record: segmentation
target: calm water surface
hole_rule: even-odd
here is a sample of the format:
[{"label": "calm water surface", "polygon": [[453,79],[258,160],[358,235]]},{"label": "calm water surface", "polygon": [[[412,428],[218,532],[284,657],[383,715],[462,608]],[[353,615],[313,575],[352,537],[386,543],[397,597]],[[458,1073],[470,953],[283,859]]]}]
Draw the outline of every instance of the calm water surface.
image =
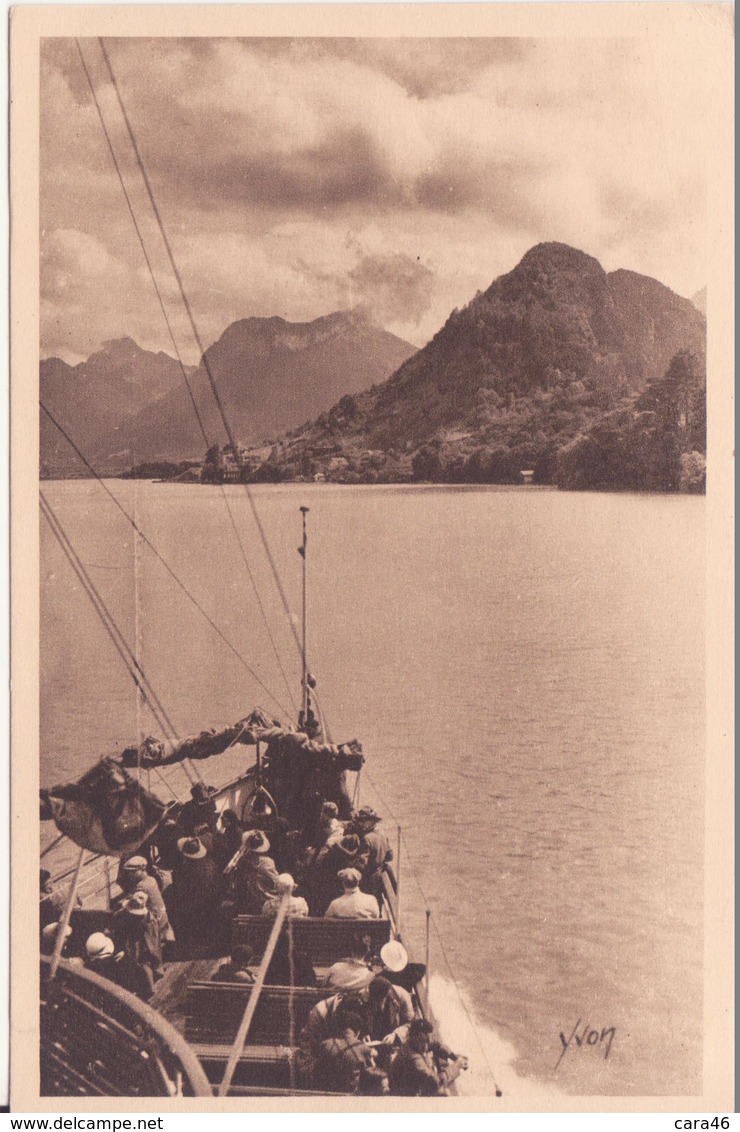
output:
[{"label": "calm water surface", "polygon": [[[529,1087],[570,1093],[654,1095],[701,1092],[704,695],[704,499],[494,489],[354,488],[311,485],[255,488],[253,493],[298,626],[300,610],[300,503],[310,505],[310,658],[334,739],[362,738],[368,761],[361,782],[362,799],[382,810],[393,842],[400,823],[406,844],[401,869],[406,928],[422,952],[424,908],[432,909],[433,996],[450,1031],[473,1060],[467,1091],[490,1091],[489,1062],[508,1095]],[[94,482],[46,483],[45,492],[143,664],[181,735],[234,721],[256,704],[289,719],[300,680],[297,651],[242,488],[225,489],[287,680],[282,675],[219,488],[112,481],[109,485],[263,683],[262,687],[207,624]],[[98,757],[156,729],[62,554],[42,520],[41,780],[46,785],[75,776]],[[617,1027],[611,1050],[573,1044],[555,1069],[563,1043],[580,1019],[579,1031]],[[215,761],[207,769],[217,783],[235,768]],[[171,769],[171,785],[185,793],[186,778]],[[465,1009],[475,1019],[476,1033],[467,1032]]]}]

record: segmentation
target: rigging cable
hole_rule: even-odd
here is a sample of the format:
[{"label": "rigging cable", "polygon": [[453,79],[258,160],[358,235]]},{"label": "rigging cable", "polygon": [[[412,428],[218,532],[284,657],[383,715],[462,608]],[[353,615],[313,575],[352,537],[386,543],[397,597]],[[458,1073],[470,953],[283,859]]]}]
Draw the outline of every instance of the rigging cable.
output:
[{"label": "rigging cable", "polygon": [[[229,423],[192,311],[151,186],[138,146],[103,39],[99,37],[100,48],[126,125],[131,143],[163,241],[198,348],[201,354],[203,365],[230,444],[236,458],[238,450],[233,432]],[[257,528],[282,602],[286,617],[300,655],[302,651],[300,639],[294,624],[283,585],[249,486],[244,484]]]},{"label": "rigging cable", "polygon": [[164,567],[171,577],[252,677],[283,712],[287,712],[285,706],[275,697],[242,655],[226,636],[204,608],[141,529],[137,522],[126,510],[66,431],[43,403],[39,402],[41,409],[64,437],[76,454],[107,494],[118,509]]},{"label": "rigging cable", "polygon": [[[42,491],[40,497],[42,511],[53,533],[86,592],[135,685],[140,691],[156,722],[166,736],[178,740],[176,730],[150,682],[120,630],[108,608],[85,569],[56,514]],[[195,780],[185,762],[179,763],[192,785]],[[163,778],[174,795],[172,786]]]},{"label": "rigging cable", "polygon": [[[198,409],[195,397],[154,272],[123,176],[92,79],[78,38],[76,45],[108,147],[157,297],[169,335],[190,399],[206,449],[211,446],[202,417]],[[223,485],[219,485],[221,492],[245,567],[253,589],[263,621],[295,714],[297,715],[297,706],[273,636],[265,610]],[[150,187],[142,165],[134,137],[102,41],[98,39],[111,78],[137,160],[142,173],[155,216],[181,292],[184,298],[183,289]],[[186,301],[186,307],[203,360],[204,366],[213,387],[213,380]],[[276,700],[281,711],[285,713],[285,708]],[[258,680],[262,687],[271,695],[268,689]]]}]

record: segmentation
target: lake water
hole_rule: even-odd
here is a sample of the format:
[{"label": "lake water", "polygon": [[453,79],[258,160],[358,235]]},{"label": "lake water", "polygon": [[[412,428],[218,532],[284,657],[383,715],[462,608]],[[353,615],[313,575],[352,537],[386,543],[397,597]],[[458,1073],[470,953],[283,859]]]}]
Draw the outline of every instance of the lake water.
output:
[{"label": "lake water", "polygon": [[[472,1058],[463,1088],[474,1095],[492,1092],[492,1071],[512,1103],[543,1094],[656,1095],[700,1093],[702,1054],[705,499],[486,488],[368,488],[296,485],[252,489],[297,627],[300,623],[300,503],[310,506],[310,660],[334,739],[361,738],[368,759],[361,783],[362,799],[382,811],[393,844],[400,823],[405,844],[400,866],[406,931],[423,957],[425,908],[432,910],[432,996],[446,1036]],[[110,487],[274,697],[270,698],[179,589],[95,482],[43,483],[45,493],[143,665],[181,735],[232,722],[257,704],[286,719],[299,686],[299,656],[261,545],[244,489],[111,481]],[[44,786],[76,776],[99,756],[156,730],[76,579],[42,519],[41,779]],[[230,522],[227,499],[287,678],[282,675]],[[211,781],[225,781],[228,759],[207,764]],[[578,1021],[577,1035],[599,1033],[560,1053]],[[187,793],[184,775],[168,771],[174,789]],[[616,1027],[608,1057],[602,1031]]]}]

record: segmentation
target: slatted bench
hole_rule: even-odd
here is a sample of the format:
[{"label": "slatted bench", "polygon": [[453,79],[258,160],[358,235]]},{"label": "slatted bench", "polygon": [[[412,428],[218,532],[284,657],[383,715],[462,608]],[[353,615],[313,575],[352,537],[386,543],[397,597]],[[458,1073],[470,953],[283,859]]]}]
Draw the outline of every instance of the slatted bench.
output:
[{"label": "slatted bench", "polygon": [[[371,951],[377,955],[381,947],[391,939],[391,922],[386,919],[337,919],[321,917],[298,917],[285,920],[283,931],[291,932],[293,946],[303,949],[315,967],[325,967],[354,953],[359,939],[369,938]],[[269,917],[239,915],[232,922],[232,945],[245,944],[253,948],[256,958],[264,953],[273,922]]]},{"label": "slatted bench", "polygon": [[[197,982],[189,985],[187,991],[185,1033],[186,1039],[199,1050],[204,1046],[229,1046],[234,1040],[252,988],[241,983]],[[294,1047],[310,1013],[318,1001],[333,993],[325,988],[281,987],[263,987],[247,1038],[247,1046],[282,1047]]]}]

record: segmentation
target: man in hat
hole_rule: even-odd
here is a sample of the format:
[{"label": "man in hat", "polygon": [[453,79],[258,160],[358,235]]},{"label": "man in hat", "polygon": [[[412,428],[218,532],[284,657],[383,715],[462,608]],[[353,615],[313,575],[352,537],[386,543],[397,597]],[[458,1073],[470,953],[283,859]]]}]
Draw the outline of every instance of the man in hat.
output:
[{"label": "man in hat", "polygon": [[213,796],[217,791],[213,788],[198,780],[191,788],[191,800],[183,805],[179,818],[179,823],[183,832],[193,836],[206,837],[212,840],[209,848],[213,848],[218,832],[218,815]]},{"label": "man in hat", "polygon": [[[50,872],[42,867],[40,871],[40,923],[42,928],[53,922],[58,922],[62,917],[68,893],[67,889],[54,886]],[[79,896],[75,901],[75,906],[81,906],[82,902]]]},{"label": "man in hat", "polygon": [[266,900],[277,893],[278,872],[273,860],[269,855],[270,843],[266,835],[260,829],[243,833],[242,846],[243,852],[236,865],[234,879],[234,894],[237,911],[244,914],[261,915]]},{"label": "man in hat", "polygon": [[[57,941],[60,922],[54,921],[44,927],[41,933],[41,954],[48,956],[53,955]],[[61,956],[67,959],[67,953],[69,946],[69,940],[72,935],[72,927],[68,924],[65,930],[64,937],[64,942],[62,946]]]},{"label": "man in hat", "polygon": [[376,1080],[375,1050],[361,1039],[365,1024],[361,1016],[342,1003],[337,1013],[335,1023],[338,1032],[320,1043],[314,1074],[314,1085],[318,1084],[329,1090],[354,1095],[370,1092],[374,1095],[388,1094],[388,1084],[384,1074],[382,1083]]},{"label": "man in hat", "polygon": [[147,897],[149,911],[157,920],[162,943],[174,941],[174,933],[169,921],[166,905],[158,883],[155,878],[148,873],[148,863],[145,857],[137,855],[124,860],[119,869],[118,882],[125,896],[130,896],[137,892],[143,892]]},{"label": "man in hat", "polygon": [[467,1066],[467,1060],[454,1054],[440,1043],[432,1040],[433,1025],[424,1018],[414,1018],[409,1024],[406,1038],[392,1061],[389,1074],[391,1094],[403,1096],[448,1096],[448,1087]]},{"label": "man in hat", "polygon": [[376,898],[360,890],[361,873],[355,868],[341,869],[337,874],[343,888],[343,895],[333,900],[329,905],[325,914],[327,918],[350,919],[360,918],[367,919],[377,919],[380,915],[380,909]]},{"label": "man in hat", "polygon": [[[354,992],[338,993],[319,1001],[310,1012],[299,1038],[299,1047],[297,1062],[300,1077],[305,1084],[313,1083],[316,1067],[321,1055],[321,1043],[332,1037],[342,1035],[341,1010],[343,1009],[363,1018],[367,999],[367,990]],[[364,1023],[360,1027],[364,1032]]]},{"label": "man in hat", "polygon": [[164,975],[159,926],[157,919],[149,910],[147,894],[141,890],[124,899],[118,912],[114,915],[111,930],[116,947],[124,952],[131,961],[141,965],[153,991],[155,982]]},{"label": "man in hat", "polygon": [[296,883],[291,875],[287,873],[279,874],[275,883],[276,887],[275,895],[268,897],[263,906],[262,911],[262,916],[270,916],[274,918],[277,914],[283,895],[289,893],[288,909],[286,913],[287,917],[307,917],[309,913],[307,901],[302,897],[293,895],[296,888]]},{"label": "man in hat", "polygon": [[407,992],[412,992],[416,986],[426,973],[426,965],[419,963],[411,963],[405,948],[399,940],[393,939],[384,944],[380,951],[380,962],[382,966],[378,973],[394,985],[404,988]]},{"label": "man in hat", "polygon": [[382,895],[382,874],[393,859],[394,854],[386,835],[377,828],[382,819],[370,806],[364,806],[357,813],[347,829],[359,837],[363,854],[367,857],[367,863],[363,870],[363,881],[365,889],[380,900]]},{"label": "man in hat", "polygon": [[368,989],[367,1027],[368,1035],[373,1041],[380,1041],[386,1045],[391,1045],[405,1040],[408,1032],[408,1027],[414,1017],[413,1001],[409,992],[399,986],[395,986],[387,979],[382,976],[375,976]]},{"label": "man in hat", "polygon": [[309,905],[313,915],[323,915],[331,902],[343,894],[343,888],[338,876],[340,869],[355,868],[361,873],[368,859],[362,854],[360,840],[357,835],[345,835],[338,841],[325,847],[319,854],[307,877],[307,883],[309,890]]},{"label": "man in hat", "polygon": [[117,950],[112,939],[104,932],[96,932],[88,937],[85,947],[85,965],[92,972],[115,983],[146,1001],[152,996],[151,980],[147,975],[142,966],[129,958],[123,950]]},{"label": "man in hat", "polygon": [[185,837],[178,840],[178,859],[172,873],[172,884],[166,892],[167,907],[175,932],[179,950],[184,957],[192,958],[201,957],[220,946],[224,928],[220,911],[220,905],[223,894],[223,878],[213,856],[209,854],[201,839]]}]

